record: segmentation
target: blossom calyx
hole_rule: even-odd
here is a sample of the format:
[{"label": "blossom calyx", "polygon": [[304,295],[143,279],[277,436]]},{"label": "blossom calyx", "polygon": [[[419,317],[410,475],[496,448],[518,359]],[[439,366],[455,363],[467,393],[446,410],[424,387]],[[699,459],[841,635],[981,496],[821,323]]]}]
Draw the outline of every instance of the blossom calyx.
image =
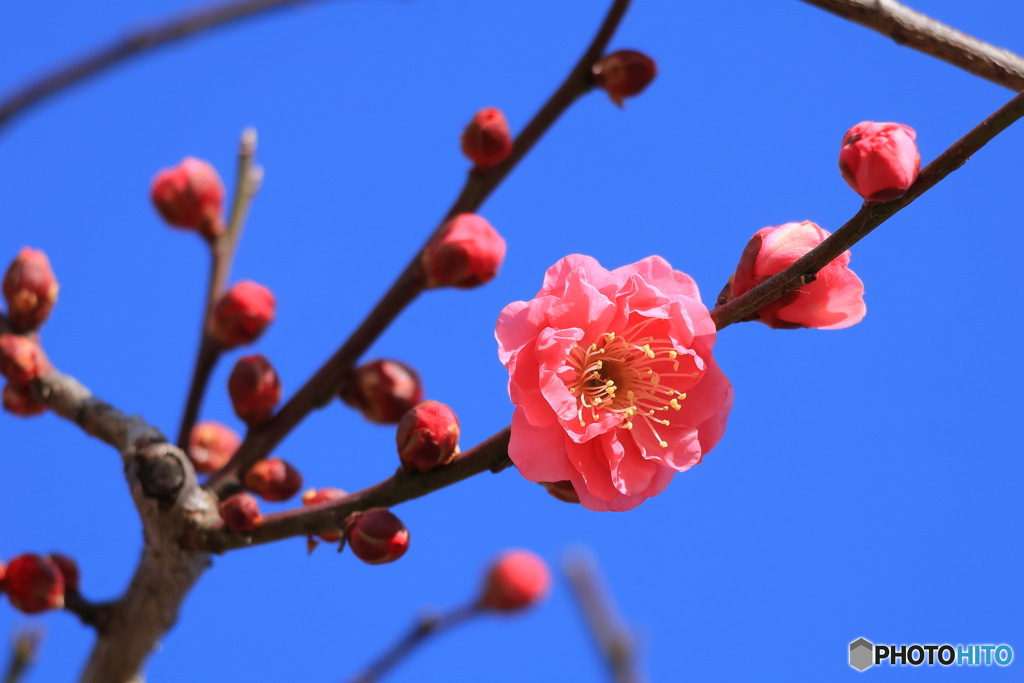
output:
[{"label": "blossom calyx", "polygon": [[896,123],[880,123],[867,121],[860,123],[848,130],[844,136],[839,158],[839,166],[844,179],[852,189],[868,201],[880,202],[892,200],[902,196],[915,181],[919,171],[921,159],[915,140],[917,132],[911,127]]},{"label": "blossom calyx", "polygon": [[229,497],[220,504],[219,513],[226,526],[236,533],[248,533],[254,531],[260,524],[262,520],[258,502],[255,497],[246,492],[239,492]]},{"label": "blossom calyx", "polygon": [[285,501],[293,496],[301,489],[303,481],[302,476],[292,465],[279,458],[269,458],[256,463],[244,474],[243,483],[246,488],[266,500],[273,502]]},{"label": "blossom calyx", "polygon": [[567,480],[553,482],[539,482],[551,496],[563,502],[579,504],[580,499],[571,481]]},{"label": "blossom calyx", "polygon": [[2,286],[3,294],[8,304],[8,317],[14,329],[21,332],[26,332],[38,329],[50,314],[58,297],[59,287],[47,256],[43,251],[24,247],[7,270]]},{"label": "blossom calyx", "polygon": [[361,560],[369,564],[382,564],[392,562],[400,558],[408,548],[410,537],[409,532],[403,523],[386,508],[374,508],[365,511],[352,513],[345,521],[344,534],[354,554]]},{"label": "blossom calyx", "polygon": [[155,207],[167,223],[175,227],[197,231],[208,240],[212,241],[225,230],[222,218],[225,190],[217,171],[208,162],[187,156],[178,166],[161,170],[155,177],[151,186],[151,198]]},{"label": "blossom calyx", "polygon": [[25,554],[12,559],[8,564],[4,581],[4,587],[12,606],[25,613],[32,614],[63,607],[65,590],[64,578],[59,567],[48,557],[31,554]]},{"label": "blossom calyx", "polygon": [[200,473],[214,473],[225,466],[237,450],[241,443],[241,438],[235,431],[217,421],[204,421],[195,425],[191,431],[189,444],[188,455],[196,471]]},{"label": "blossom calyx", "polygon": [[80,571],[75,560],[65,555],[56,553],[51,553],[48,557],[60,570],[64,580],[65,591],[68,592],[72,591],[77,592],[80,588]]},{"label": "blossom calyx", "polygon": [[480,600],[480,606],[493,610],[509,612],[523,609],[544,598],[550,588],[551,580],[550,572],[544,560],[534,553],[526,550],[513,549],[505,552],[496,559],[489,570]]},{"label": "blossom calyx", "polygon": [[631,50],[620,50],[606,56],[594,65],[592,71],[595,85],[605,90],[616,105],[622,107],[624,98],[635,96],[641,93],[657,75],[657,67],[655,62],[645,54]]},{"label": "blossom calyx", "polygon": [[52,367],[42,350],[34,339],[24,336],[12,334],[0,334],[0,374],[7,378],[11,383],[24,386],[38,379],[51,371]]},{"label": "blossom calyx", "polygon": [[356,368],[350,380],[344,385],[340,397],[348,405],[360,410],[367,419],[373,422],[383,424],[397,424],[404,414],[423,399],[423,388],[418,373],[411,367],[401,362],[393,360],[382,359],[372,361]]},{"label": "blossom calyx", "polygon": [[447,405],[434,401],[425,401],[407,412],[400,422],[396,434],[396,440],[400,459],[407,468],[424,472],[449,462],[457,452],[460,429],[457,417]]},{"label": "blossom calyx", "polygon": [[465,213],[456,216],[445,224],[422,252],[421,262],[426,278],[425,283],[428,288],[448,286],[459,288],[471,288],[487,283],[497,275],[506,253],[506,242],[485,219],[475,214]]},{"label": "blossom calyx", "polygon": [[508,124],[502,111],[496,108],[484,108],[477,112],[462,134],[461,147],[466,157],[473,161],[478,169],[486,170],[504,161],[512,152],[513,142]]},{"label": "blossom calyx", "polygon": [[[301,500],[304,506],[309,506],[340,499],[347,495],[346,491],[331,487],[325,487],[318,490],[312,488],[303,493]],[[343,536],[341,530],[333,530],[322,533],[318,535],[320,539],[326,542],[340,542]]]},{"label": "blossom calyx", "polygon": [[282,390],[280,379],[270,362],[262,355],[256,354],[238,359],[228,380],[228,389],[235,412],[249,427],[257,427],[270,419],[274,409],[280,401]]},{"label": "blossom calyx", "polygon": [[26,417],[39,415],[46,411],[46,406],[35,398],[30,386],[9,383],[3,388],[2,400],[3,408],[11,414]]},{"label": "blossom calyx", "polygon": [[274,319],[276,311],[276,299],[269,289],[252,281],[242,281],[235,285],[223,296],[215,307],[210,320],[208,331],[211,337],[225,348],[233,348],[254,342]]}]

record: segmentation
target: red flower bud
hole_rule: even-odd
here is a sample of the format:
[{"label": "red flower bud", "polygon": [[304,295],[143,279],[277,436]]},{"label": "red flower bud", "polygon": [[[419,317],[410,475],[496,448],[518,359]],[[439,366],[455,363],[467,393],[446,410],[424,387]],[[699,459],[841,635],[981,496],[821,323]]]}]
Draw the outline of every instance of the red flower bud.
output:
[{"label": "red flower bud", "polygon": [[464,131],[461,140],[462,152],[481,169],[487,169],[504,161],[512,152],[513,142],[508,124],[501,110],[496,108],[486,108],[478,111]]},{"label": "red flower bud", "polygon": [[64,578],[59,567],[49,558],[31,554],[17,556],[8,564],[5,580],[5,588],[12,605],[24,613],[32,614],[63,607],[65,587]]},{"label": "red flower bud", "polygon": [[566,480],[554,482],[539,482],[547,491],[551,496],[561,501],[569,503],[580,503],[580,499],[573,486],[571,481]]},{"label": "red flower bud", "polygon": [[276,301],[274,295],[266,287],[250,281],[244,281],[237,284],[221,298],[214,310],[209,328],[209,335],[227,349],[254,342],[275,318]]},{"label": "red flower bud", "polygon": [[26,385],[51,371],[52,368],[38,344],[30,338],[13,334],[1,334],[0,339],[0,374],[7,378],[12,384],[21,385]]},{"label": "red flower bud", "polygon": [[52,553],[49,556],[50,561],[58,567],[64,580],[65,591],[79,591],[80,583],[80,573],[77,563],[71,558],[62,554]]},{"label": "red flower bud", "polygon": [[400,558],[408,548],[410,538],[408,530],[402,522],[388,510],[383,508],[374,508],[366,511],[354,513],[347,518],[345,524],[345,535],[354,554],[363,561],[369,564],[382,564],[392,562]]},{"label": "red flower bud", "polygon": [[848,130],[844,136],[839,158],[839,165],[843,177],[852,189],[868,201],[888,201],[902,196],[916,179],[920,166],[920,156],[915,142],[916,132],[911,127],[896,123],[863,122]]},{"label": "red flower bud", "polygon": [[246,472],[243,481],[246,488],[260,496],[265,500],[272,502],[284,501],[292,497],[301,489],[303,481],[301,474],[290,464],[278,458],[269,458],[258,462]]},{"label": "red flower bud", "polygon": [[390,360],[374,360],[355,369],[353,378],[343,387],[341,398],[345,403],[360,410],[367,419],[373,422],[384,424],[394,424],[399,422],[404,414],[423,399],[423,388],[418,375],[412,368],[398,361]]},{"label": "red flower bud", "polygon": [[214,421],[204,421],[195,425],[191,431],[188,455],[198,473],[210,473],[218,471],[227,463],[237,450],[241,442],[239,435],[233,430],[222,424]]},{"label": "red flower bud", "polygon": [[[309,506],[340,499],[347,495],[345,491],[336,488],[326,487],[319,490],[313,489],[308,489],[302,496],[302,502],[304,506]],[[326,542],[339,542],[342,538],[342,532],[337,530],[335,531],[330,531],[319,534],[319,538]]]},{"label": "red flower bud", "polygon": [[594,82],[596,86],[605,90],[616,105],[622,106],[624,98],[640,94],[657,75],[656,63],[650,58],[642,53],[630,50],[620,50],[604,57],[593,68]]},{"label": "red flower bud", "polygon": [[543,598],[548,591],[551,581],[550,573],[544,560],[532,552],[524,550],[509,550],[498,557],[489,570],[481,599],[481,606],[500,611],[514,611],[522,609]]},{"label": "red flower bud", "polygon": [[196,230],[211,241],[224,231],[222,214],[225,190],[217,171],[207,162],[188,156],[178,166],[160,171],[153,180],[151,188],[151,197],[154,205],[163,218],[172,226]]},{"label": "red flower bud", "polygon": [[12,414],[25,417],[35,416],[46,412],[46,406],[35,398],[29,386],[12,384],[8,383],[3,389],[2,400],[4,409]]},{"label": "red flower bud", "polygon": [[445,224],[439,233],[424,250],[420,260],[426,276],[426,286],[432,288],[447,286],[462,288],[472,288],[488,282],[496,276],[506,254],[506,242],[486,220],[475,214],[464,213],[456,216]]},{"label": "red flower bud", "polygon": [[23,332],[34,330],[41,326],[48,316],[57,300],[59,287],[47,256],[44,252],[24,247],[9,267],[3,282],[3,294],[8,303],[8,315],[12,326],[17,330]]},{"label": "red flower bud", "polygon": [[228,528],[237,533],[246,533],[254,531],[262,522],[262,518],[257,500],[250,493],[240,492],[229,497],[220,504],[219,509],[220,515]]},{"label": "red flower bud", "polygon": [[449,462],[456,455],[460,431],[459,422],[453,411],[447,405],[434,401],[425,401],[407,412],[400,422],[396,434],[396,439],[399,455],[406,467],[424,472]]},{"label": "red flower bud", "polygon": [[269,420],[274,409],[280,401],[282,390],[280,381],[275,370],[264,356],[258,354],[238,359],[229,378],[228,388],[235,412],[249,427],[255,427]]}]

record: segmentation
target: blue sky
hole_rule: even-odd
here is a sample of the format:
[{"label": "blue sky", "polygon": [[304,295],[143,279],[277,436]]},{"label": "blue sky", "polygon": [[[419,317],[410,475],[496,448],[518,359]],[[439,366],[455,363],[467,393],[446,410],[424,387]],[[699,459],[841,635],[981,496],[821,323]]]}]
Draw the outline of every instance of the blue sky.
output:
[{"label": "blue sky", "polygon": [[[854,248],[851,266],[866,284],[867,318],[844,331],[773,331],[756,324],[735,325],[721,333],[715,355],[737,390],[729,430],[706,460],[634,512],[597,514],[556,501],[512,471],[482,476],[395,509],[413,533],[410,552],[396,564],[373,568],[325,548],[308,558],[299,539],[218,557],[149,664],[149,680],[342,681],[398,636],[423,608],[452,606],[474,594],[488,558],[509,546],[527,546],[557,565],[566,549],[582,543],[596,555],[626,617],[644,644],[644,662],[653,680],[846,680],[858,675],[846,662],[848,643],[859,637],[882,643],[1008,643],[1024,658],[1024,521],[1019,279],[1020,175],[1024,128],[1018,123],[965,166]],[[152,174],[190,154],[209,159],[229,180],[238,133],[247,125],[258,128],[266,177],[236,263],[234,279],[255,279],[278,295],[279,318],[254,349],[273,359],[289,395],[331,354],[411,257],[457,193],[468,167],[457,138],[476,109],[498,105],[518,131],[561,80],[595,31],[606,2],[523,0],[500,2],[319,2],[266,16],[133,61],[34,109],[0,134],[0,262],[27,244],[49,253],[63,290],[43,340],[53,361],[108,401],[175,433],[193,361],[207,264],[200,239],[164,227],[147,201]],[[712,303],[749,237],[761,227],[806,219],[834,231],[860,206],[835,167],[842,133],[864,119],[913,125],[925,164],[1011,97],[1012,93],[800,2],[637,0],[611,45],[650,53],[660,65],[657,81],[620,111],[598,92],[575,104],[481,210],[510,243],[502,274],[483,289],[429,293],[403,314],[370,353],[411,362],[422,373],[428,394],[458,411],[467,448],[508,424],[512,410],[493,338],[494,320],[506,303],[534,296],[546,268],[567,253],[589,253],[610,269],[658,253],[694,278]],[[0,557],[56,549],[79,559],[87,596],[112,599],[127,585],[141,548],[140,528],[113,450],[52,416],[25,421],[1,414]],[[600,681],[604,675],[561,578],[547,604],[522,617],[489,620],[443,637],[394,672],[391,682]],[[0,5],[0,92],[131,27],[195,6],[190,1],[16,1]],[[393,434],[336,403],[309,418],[275,453],[297,464],[310,485],[357,490],[394,471]],[[1024,54],[1024,4],[1010,0],[915,0],[914,7],[982,39]],[[33,681],[71,681],[88,653],[93,635],[65,613],[30,619],[0,604],[0,640],[19,625],[38,623],[48,633]],[[232,357],[216,371],[203,414],[236,426],[225,389]],[[958,679],[1005,681],[1024,663],[959,671]],[[948,671],[921,667],[917,679],[949,678]],[[887,680],[908,674],[883,668],[863,674]]]}]

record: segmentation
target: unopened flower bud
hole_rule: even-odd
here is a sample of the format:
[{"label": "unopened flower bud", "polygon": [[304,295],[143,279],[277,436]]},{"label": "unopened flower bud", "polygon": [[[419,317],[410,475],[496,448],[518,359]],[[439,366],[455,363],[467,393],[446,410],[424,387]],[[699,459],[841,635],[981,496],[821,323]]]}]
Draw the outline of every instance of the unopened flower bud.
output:
[{"label": "unopened flower bud", "polygon": [[214,309],[209,328],[209,335],[226,349],[254,342],[275,318],[276,302],[274,295],[266,287],[250,281],[244,281],[237,284],[223,296]]},{"label": "unopened flower bud", "polygon": [[888,201],[902,196],[916,179],[920,166],[920,156],[915,141],[916,133],[912,127],[896,123],[863,122],[848,130],[844,136],[839,158],[839,165],[843,177],[852,189],[868,201]]},{"label": "unopened flower bud", "polygon": [[195,425],[191,431],[189,449],[188,454],[196,471],[202,473],[212,473],[218,471],[227,463],[237,450],[241,442],[239,435],[233,430],[218,422],[212,421],[204,421]]},{"label": "unopened flower bud", "polygon": [[28,385],[17,385],[9,382],[3,389],[2,399],[3,407],[10,414],[26,417],[39,415],[46,411],[46,406],[36,399]]},{"label": "unopened flower bud", "polygon": [[341,398],[346,404],[360,410],[367,419],[373,422],[384,424],[397,424],[408,410],[423,400],[423,388],[418,375],[411,367],[398,361],[390,360],[374,360],[355,369],[353,377],[343,388]]},{"label": "unopened flower bud", "polygon": [[440,232],[425,248],[421,257],[421,263],[426,276],[426,286],[432,288],[447,286],[462,288],[472,288],[488,282],[497,275],[506,253],[506,242],[485,219],[475,214],[463,213],[454,217],[443,226]]},{"label": "unopened flower bud", "polygon": [[260,461],[253,465],[245,474],[243,481],[245,487],[265,500],[272,502],[284,501],[292,497],[301,489],[303,481],[301,474],[290,464],[278,458],[270,458]]},{"label": "unopened flower bud", "polygon": [[409,468],[424,472],[449,462],[456,454],[460,432],[459,422],[453,411],[447,405],[434,401],[425,401],[407,412],[400,422],[396,434],[396,439],[399,455],[403,463]]},{"label": "unopened flower bud", "polygon": [[[309,506],[340,499],[347,495],[345,491],[335,488],[329,487],[325,487],[318,490],[312,488],[303,493],[302,498],[302,502],[304,506]],[[324,541],[333,543],[341,541],[343,533],[339,530],[334,530],[319,534],[319,538]]]},{"label": "unopened flower bud", "polygon": [[3,294],[8,304],[8,316],[11,324],[17,331],[26,332],[39,328],[49,315],[58,297],[59,287],[47,256],[44,252],[25,247],[20,252],[9,268],[3,281]]},{"label": "unopened flower bud", "polygon": [[52,369],[45,355],[35,341],[27,337],[13,334],[0,334],[0,374],[7,378],[11,383],[18,385],[26,385],[46,374]]},{"label": "unopened flower bud", "polygon": [[207,162],[188,156],[178,166],[160,171],[153,180],[151,188],[151,197],[154,205],[163,218],[172,226],[195,230],[211,241],[224,231],[222,214],[225,190],[217,171]]},{"label": "unopened flower bud", "polygon": [[355,512],[345,520],[345,536],[354,554],[361,560],[369,564],[382,564],[392,562],[400,558],[408,548],[410,538],[408,530],[402,522],[388,510],[383,508],[375,508],[362,512]]},{"label": "unopened flower bud", "polygon": [[543,598],[549,590],[551,579],[549,570],[545,561],[532,552],[524,550],[509,550],[498,557],[489,570],[480,603],[484,607],[500,611],[515,611],[527,607]]},{"label": "unopened flower bud", "polygon": [[282,390],[281,383],[274,368],[264,356],[257,354],[239,359],[236,363],[229,378],[228,389],[235,412],[249,427],[255,427],[269,420],[281,397]]},{"label": "unopened flower bud", "polygon": [[59,569],[64,580],[65,591],[79,591],[80,585],[80,573],[77,563],[71,558],[63,554],[51,553],[49,558]]},{"label": "unopened flower bud", "polygon": [[487,169],[504,161],[512,152],[513,142],[508,124],[502,111],[496,108],[484,108],[477,112],[463,133],[461,140],[462,152],[480,169]]},{"label": "unopened flower bud", "polygon": [[17,556],[8,564],[4,584],[9,600],[14,607],[28,615],[63,607],[65,587],[64,578],[59,567],[49,558],[32,554]]},{"label": "unopened flower bud", "polygon": [[240,492],[229,497],[220,504],[219,509],[220,515],[226,526],[236,533],[248,533],[253,531],[262,523],[262,518],[256,498],[247,492]]},{"label": "unopened flower bud", "polygon": [[610,54],[599,61],[593,68],[594,82],[596,86],[605,90],[616,105],[622,106],[624,98],[640,94],[657,75],[656,63],[650,58],[642,53],[630,50],[621,50]]},{"label": "unopened flower bud", "polygon": [[569,503],[580,503],[580,499],[571,481],[564,480],[555,482],[539,482],[547,491],[551,496],[561,501]]}]

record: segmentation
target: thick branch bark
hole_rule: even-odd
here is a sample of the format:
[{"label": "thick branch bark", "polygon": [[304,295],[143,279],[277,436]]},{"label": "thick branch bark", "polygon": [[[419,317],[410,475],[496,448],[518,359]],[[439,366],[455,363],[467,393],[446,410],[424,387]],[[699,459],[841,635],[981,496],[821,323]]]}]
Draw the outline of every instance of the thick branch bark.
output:
[{"label": "thick branch bark", "polygon": [[1024,90],[1024,58],[1014,53],[976,39],[893,0],[802,0],[805,2],[872,29],[896,41],[961,68],[969,72],[1017,92]]}]

